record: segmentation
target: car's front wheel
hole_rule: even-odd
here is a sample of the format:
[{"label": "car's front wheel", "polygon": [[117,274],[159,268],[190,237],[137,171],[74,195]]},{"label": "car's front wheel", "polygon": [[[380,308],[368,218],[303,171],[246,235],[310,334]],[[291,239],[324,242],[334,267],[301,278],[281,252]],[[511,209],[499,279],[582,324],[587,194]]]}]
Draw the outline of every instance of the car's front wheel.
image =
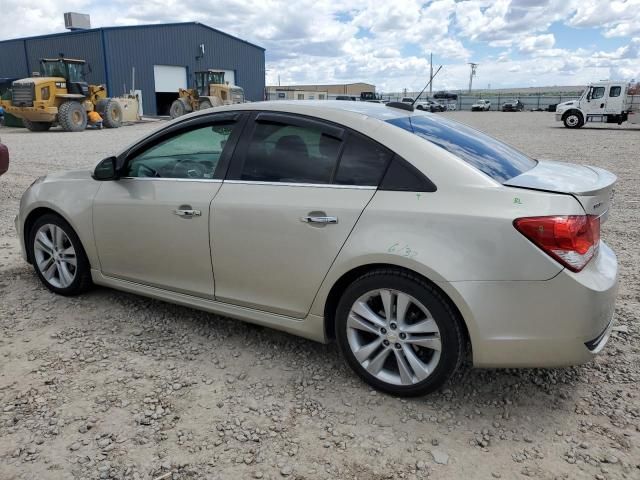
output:
[{"label": "car's front wheel", "polygon": [[54,214],[47,214],[38,218],[32,226],[29,234],[28,247],[34,268],[39,278],[48,289],[56,293],[64,295],[77,295],[89,289],[92,285],[89,262],[79,239],[73,229],[64,219]]},{"label": "car's front wheel", "polygon": [[336,335],[341,350],[351,368],[364,380],[376,389],[399,396],[412,396],[423,395],[433,391],[447,381],[460,365],[463,354],[463,336],[458,318],[447,299],[431,285],[419,277],[403,271],[385,269],[370,272],[360,277],[347,288],[338,304],[336,320]]}]

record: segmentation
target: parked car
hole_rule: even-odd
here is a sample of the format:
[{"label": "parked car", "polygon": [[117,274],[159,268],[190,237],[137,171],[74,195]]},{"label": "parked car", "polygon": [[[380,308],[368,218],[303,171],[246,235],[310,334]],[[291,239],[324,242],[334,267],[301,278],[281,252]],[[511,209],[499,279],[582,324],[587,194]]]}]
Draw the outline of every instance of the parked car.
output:
[{"label": "parked car", "polygon": [[491,102],[488,100],[482,99],[478,99],[471,107],[471,111],[489,111],[491,107]]},{"label": "parked car", "polygon": [[428,111],[433,113],[438,112],[442,112],[446,110],[446,107],[438,102],[429,99],[425,99],[427,100],[417,101],[414,106],[418,110],[423,110]]},{"label": "parked car", "polygon": [[24,193],[15,222],[24,256],[47,289],[62,295],[77,295],[98,284],[268,326],[321,342],[336,340],[349,366],[374,388],[399,395],[422,395],[442,385],[461,364],[468,343],[475,367],[554,367],[586,362],[603,349],[611,331],[617,284],[617,257],[600,238],[600,224],[606,220],[616,177],[604,169],[561,162],[537,161],[489,136],[443,116],[427,115],[410,109],[363,102],[316,102],[272,101],[223,106],[180,117],[89,170],[58,173],[39,178]]},{"label": "parked car", "polygon": [[412,104],[414,103],[414,99],[410,97],[403,97],[401,100],[402,103],[407,103]]},{"label": "parked car", "polygon": [[519,99],[515,99],[515,100],[508,101],[502,104],[502,111],[505,112],[520,112],[524,110],[524,105]]},{"label": "parked car", "polygon": [[356,101],[356,98],[351,96],[343,95],[339,95],[334,99],[342,101]]},{"label": "parked car", "polygon": [[440,92],[436,92],[433,96],[433,98],[438,99],[451,100],[455,100],[459,99],[457,94],[444,91],[438,91]]},{"label": "parked car", "polygon": [[7,172],[9,167],[9,154],[8,147],[0,142],[0,176]]}]

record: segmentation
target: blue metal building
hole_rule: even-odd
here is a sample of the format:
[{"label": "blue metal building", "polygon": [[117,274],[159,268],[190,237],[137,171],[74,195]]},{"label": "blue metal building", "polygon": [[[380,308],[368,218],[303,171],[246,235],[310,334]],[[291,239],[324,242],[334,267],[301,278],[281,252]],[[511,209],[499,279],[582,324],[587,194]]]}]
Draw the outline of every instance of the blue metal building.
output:
[{"label": "blue metal building", "polygon": [[244,88],[246,100],[256,101],[264,99],[265,77],[265,49],[197,22],[181,23],[99,28],[4,41],[0,41],[0,77],[24,78],[39,70],[39,58],[54,58],[62,54],[67,57],[85,59],[91,68],[86,81],[96,84],[105,84],[110,95],[117,96],[130,91],[135,81],[135,89],[141,91],[144,114],[168,114],[168,106],[177,96],[177,88],[193,87],[193,72],[200,70],[213,69],[225,71],[225,79]]}]

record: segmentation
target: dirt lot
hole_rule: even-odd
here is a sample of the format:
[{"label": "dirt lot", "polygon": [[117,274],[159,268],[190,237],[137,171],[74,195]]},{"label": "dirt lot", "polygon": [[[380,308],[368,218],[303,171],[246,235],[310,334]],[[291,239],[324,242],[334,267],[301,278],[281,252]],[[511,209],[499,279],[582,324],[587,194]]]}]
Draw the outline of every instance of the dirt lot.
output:
[{"label": "dirt lot", "polygon": [[22,191],[37,177],[51,171],[89,166],[157,126],[152,123],[108,131],[30,133],[19,129],[0,129],[0,135],[13,154],[10,172],[0,179],[0,362],[0,479],[204,479],[285,478],[293,479],[482,478],[607,479],[640,478],[640,328],[637,317],[640,310],[640,128],[601,126],[572,131],[562,127],[547,113],[454,112],[446,115],[475,125],[536,157],[598,165],[619,175],[616,204],[602,235],[619,255],[621,278],[615,332],[604,353],[587,366],[550,370],[466,370],[440,393],[419,399],[402,400],[372,392],[344,366],[337,349],[243,323],[152,300],[100,288],[78,298],[57,297],[43,288],[30,267],[21,260],[13,223]]}]

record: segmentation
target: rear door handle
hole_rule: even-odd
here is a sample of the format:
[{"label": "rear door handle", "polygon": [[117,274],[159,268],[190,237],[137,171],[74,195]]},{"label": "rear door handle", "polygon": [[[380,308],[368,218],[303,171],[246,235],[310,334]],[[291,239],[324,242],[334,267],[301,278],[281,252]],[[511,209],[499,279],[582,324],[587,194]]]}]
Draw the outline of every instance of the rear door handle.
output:
[{"label": "rear door handle", "polygon": [[331,216],[305,216],[301,218],[301,221],[306,223],[323,224],[338,224],[338,218]]},{"label": "rear door handle", "polygon": [[190,218],[194,217],[201,216],[201,212],[200,210],[190,209],[175,209],[173,213],[181,217],[186,218]]}]

